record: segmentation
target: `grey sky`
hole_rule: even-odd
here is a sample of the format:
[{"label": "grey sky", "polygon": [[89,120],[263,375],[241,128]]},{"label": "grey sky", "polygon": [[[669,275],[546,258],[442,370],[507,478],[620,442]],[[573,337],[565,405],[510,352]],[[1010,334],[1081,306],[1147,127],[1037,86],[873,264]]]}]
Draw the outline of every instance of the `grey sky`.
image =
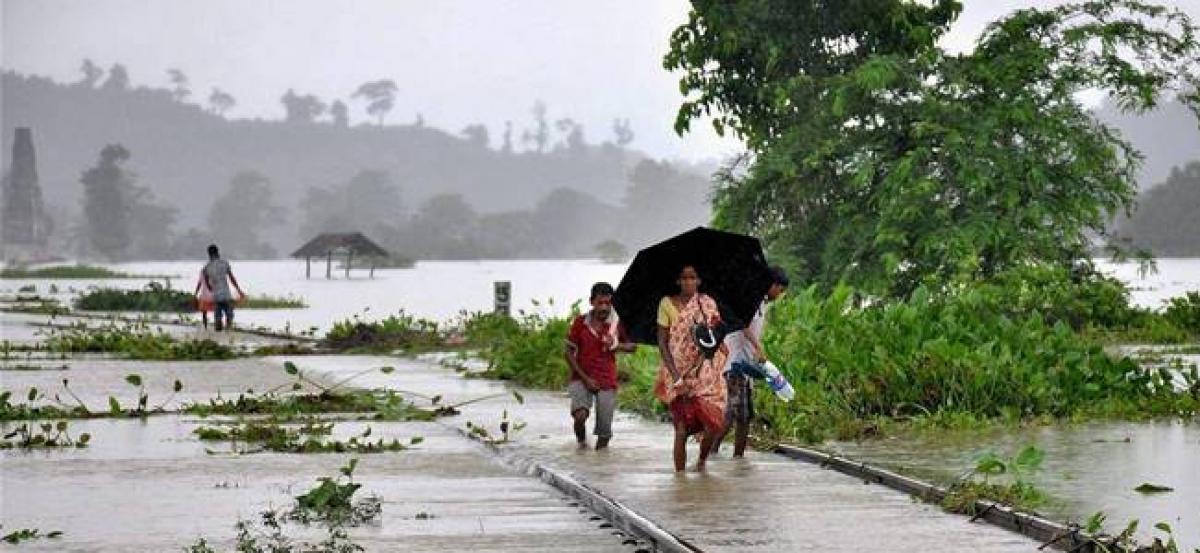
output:
[{"label": "grey sky", "polygon": [[[189,76],[198,102],[215,86],[233,94],[239,103],[230,116],[276,118],[283,116],[279,97],[288,87],[326,99],[345,99],[364,81],[392,77],[401,89],[390,122],[411,122],[421,112],[427,124],[456,132],[469,123],[482,122],[490,128],[495,143],[507,119],[519,130],[530,121],[529,108],[537,98],[547,102],[551,119],[569,116],[584,123],[589,141],[610,140],[612,118],[629,117],[637,136],[633,145],[657,156],[699,160],[735,152],[737,143],[719,139],[703,124],[685,139],[674,136],[672,125],[679,98],[676,78],[660,68],[670,30],[686,19],[688,3],[681,0],[550,1],[372,0],[337,2],[322,0],[2,0],[3,67],[50,76],[58,80],[77,80],[80,60],[87,57],[106,67],[117,61],[126,64],[136,85],[166,86],[166,69],[177,66]],[[945,45],[956,50],[968,48],[985,23],[1017,8],[1061,2],[1028,0],[967,0],[965,12]],[[1167,1],[1200,19],[1200,0]],[[350,101],[352,122],[365,119],[361,103]]]}]

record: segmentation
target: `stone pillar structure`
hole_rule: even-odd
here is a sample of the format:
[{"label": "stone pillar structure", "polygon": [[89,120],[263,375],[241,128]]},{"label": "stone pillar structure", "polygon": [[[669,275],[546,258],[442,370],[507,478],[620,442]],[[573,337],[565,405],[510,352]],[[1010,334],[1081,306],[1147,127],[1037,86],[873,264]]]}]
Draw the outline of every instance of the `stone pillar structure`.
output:
[{"label": "stone pillar structure", "polygon": [[28,127],[17,127],[15,131],[10,169],[4,181],[3,198],[3,224],[0,235],[6,251],[20,251],[27,254],[35,252],[45,245],[48,232],[43,207],[42,193],[38,183],[36,160],[31,131]]}]

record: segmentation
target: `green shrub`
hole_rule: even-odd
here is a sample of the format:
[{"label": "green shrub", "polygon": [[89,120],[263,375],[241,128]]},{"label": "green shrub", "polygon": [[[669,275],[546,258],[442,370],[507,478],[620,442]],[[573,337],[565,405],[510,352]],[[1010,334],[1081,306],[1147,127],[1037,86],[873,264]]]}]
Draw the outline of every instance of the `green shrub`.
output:
[{"label": "green shrub", "polygon": [[1089,266],[1082,266],[1073,271],[1061,267],[1045,265],[1025,265],[999,274],[985,283],[977,285],[996,297],[999,306],[1009,317],[1022,317],[1034,311],[1040,313],[1049,326],[1061,321],[1078,330],[1088,326],[1107,328],[1125,326],[1135,323],[1140,311],[1131,305],[1128,290],[1119,280],[1102,275]]},{"label": "green shrub", "polygon": [[[525,386],[553,389],[562,389],[569,380],[569,369],[564,357],[567,332],[574,317],[578,314],[577,306],[573,306],[571,315],[565,318],[548,318],[537,315],[522,313],[518,319],[489,313],[468,315],[462,323],[468,342],[488,364],[489,368],[483,375],[489,377],[510,380]],[[618,403],[621,408],[647,415],[656,415],[666,412],[653,393],[653,386],[660,362],[657,347],[639,346],[633,354],[618,354]]]},{"label": "green shrub", "polygon": [[1182,296],[1167,299],[1163,317],[1169,322],[1179,328],[1192,333],[1200,333],[1200,291],[1191,291]]},{"label": "green shrub", "polygon": [[350,319],[336,322],[326,335],[322,343],[327,347],[340,350],[375,351],[390,351],[398,349],[413,351],[436,349],[442,346],[444,340],[436,322],[411,316],[402,311],[379,321],[365,322],[356,315]]},{"label": "green shrub", "polygon": [[47,348],[51,351],[61,353],[115,353],[129,359],[150,360],[198,360],[229,359],[237,356],[233,350],[212,340],[179,340],[164,332],[153,332],[143,325],[111,326],[94,329],[82,324],[55,331],[46,341]]},{"label": "green shrub", "polygon": [[556,389],[562,388],[568,382],[568,366],[564,358],[565,342],[570,323],[576,312],[573,308],[571,318],[549,318],[536,314],[522,313],[518,319],[492,314],[479,315],[465,324],[468,342],[479,348],[479,354],[487,362],[489,367],[484,376],[512,381],[525,386]]},{"label": "green shrub", "polygon": [[765,421],[780,435],[812,438],[866,434],[878,429],[873,420],[962,413],[981,418],[1019,419],[1042,416],[1069,417],[1090,414],[1121,415],[1167,415],[1196,413],[1197,398],[1175,391],[1170,373],[1142,370],[1130,358],[1112,359],[1098,345],[1081,337],[1063,320],[1048,325],[1038,311],[1013,316],[1008,296],[986,285],[935,297],[920,289],[908,299],[861,307],[853,305],[853,290],[840,286],[825,298],[814,289],[800,290],[771,309],[765,340],[767,349],[797,389],[797,400],[787,405],[773,405],[774,399],[759,395]]},{"label": "green shrub", "polygon": [[161,278],[144,275],[136,275],[118,272],[103,267],[83,265],[59,265],[32,269],[25,267],[11,267],[0,270],[0,278],[13,279],[114,279],[137,278]]},{"label": "green shrub", "polygon": [[150,282],[143,290],[126,290],[103,288],[88,291],[76,300],[75,305],[78,309],[96,311],[132,311],[155,312],[184,312],[196,309],[196,301],[193,295],[184,291],[172,289],[157,282]]}]

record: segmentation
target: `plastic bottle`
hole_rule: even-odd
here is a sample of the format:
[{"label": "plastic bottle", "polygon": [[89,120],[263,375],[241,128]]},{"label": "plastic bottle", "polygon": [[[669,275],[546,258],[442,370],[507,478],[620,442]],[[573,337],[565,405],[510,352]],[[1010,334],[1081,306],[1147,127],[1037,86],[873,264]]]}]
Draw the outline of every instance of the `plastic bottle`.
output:
[{"label": "plastic bottle", "polygon": [[766,377],[766,381],[768,385],[776,395],[776,396],[785,401],[791,401],[794,397],[795,393],[793,388],[776,366],[769,360],[762,364]]}]

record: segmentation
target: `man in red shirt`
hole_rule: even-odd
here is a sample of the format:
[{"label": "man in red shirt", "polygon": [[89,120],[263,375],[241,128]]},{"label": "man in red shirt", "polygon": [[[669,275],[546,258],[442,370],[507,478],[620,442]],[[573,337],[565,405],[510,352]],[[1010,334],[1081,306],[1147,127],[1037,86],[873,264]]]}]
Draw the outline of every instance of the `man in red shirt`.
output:
[{"label": "man in red shirt", "polygon": [[615,409],[617,384],[616,351],[633,352],[636,346],[630,340],[612,307],[613,287],[605,282],[599,282],[592,286],[590,296],[591,311],[575,318],[568,333],[565,357],[570,368],[570,379],[568,390],[571,401],[571,414],[574,421],[574,431],[580,447],[587,447],[585,424],[594,403],[596,412],[594,433],[597,437],[596,450],[605,449],[612,435],[611,424]]}]

